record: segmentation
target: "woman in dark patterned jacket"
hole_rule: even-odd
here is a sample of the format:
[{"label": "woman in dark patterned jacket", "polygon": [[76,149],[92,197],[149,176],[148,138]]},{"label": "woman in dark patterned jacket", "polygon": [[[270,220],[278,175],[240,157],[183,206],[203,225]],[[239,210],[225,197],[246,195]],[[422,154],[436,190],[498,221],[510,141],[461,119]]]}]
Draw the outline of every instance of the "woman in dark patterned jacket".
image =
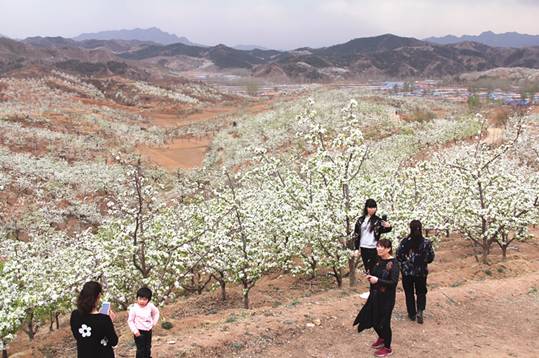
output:
[{"label": "woman in dark patterned jacket", "polygon": [[115,331],[112,320],[116,316],[110,309],[108,314],[103,314],[99,312],[98,307],[101,295],[103,291],[101,285],[97,282],[91,281],[85,283],[81,291],[77,300],[77,309],[72,312],[70,320],[70,324],[73,336],[76,341],[78,358],[115,358],[113,349],[118,343],[118,337]]},{"label": "woman in dark patterned jacket", "polygon": [[378,335],[378,339],[370,346],[376,350],[374,355],[378,357],[387,357],[393,353],[391,346],[392,341],[391,318],[392,313],[395,303],[396,291],[399,275],[398,261],[392,255],[392,242],[387,239],[380,239],[377,243],[376,248],[379,259],[371,271],[366,277],[370,284],[370,294],[367,301],[360,311],[355,320],[353,325],[358,325],[358,332],[372,327]]},{"label": "woman in dark patterned jacket", "polygon": [[[402,240],[397,251],[397,260],[399,261],[402,274],[402,282],[406,300],[406,304],[408,315],[411,320],[417,320],[418,323],[422,324],[424,319],[423,312],[426,307],[428,264],[432,262],[435,256],[431,242],[423,237],[422,232],[422,223],[418,220],[414,220],[410,222],[410,235]],[[417,297],[417,308],[416,305],[416,295]]]}]

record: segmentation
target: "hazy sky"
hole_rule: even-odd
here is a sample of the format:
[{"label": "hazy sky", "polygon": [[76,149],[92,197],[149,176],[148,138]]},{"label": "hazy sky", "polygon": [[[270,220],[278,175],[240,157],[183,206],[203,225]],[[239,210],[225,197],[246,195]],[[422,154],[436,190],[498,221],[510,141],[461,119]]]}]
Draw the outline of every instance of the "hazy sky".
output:
[{"label": "hazy sky", "polygon": [[229,45],[252,44],[273,48],[288,49],[306,46],[318,47],[345,42],[353,38],[378,35],[388,33],[419,38],[433,36],[470,34],[475,35],[487,30],[498,32],[518,31],[522,33],[539,34],[539,0],[318,0],[151,0],[0,0],[0,34],[15,38],[23,38],[31,36],[54,36],[73,37],[81,33],[109,30],[156,27],[179,36],[185,36],[194,42],[210,45],[221,43]]}]

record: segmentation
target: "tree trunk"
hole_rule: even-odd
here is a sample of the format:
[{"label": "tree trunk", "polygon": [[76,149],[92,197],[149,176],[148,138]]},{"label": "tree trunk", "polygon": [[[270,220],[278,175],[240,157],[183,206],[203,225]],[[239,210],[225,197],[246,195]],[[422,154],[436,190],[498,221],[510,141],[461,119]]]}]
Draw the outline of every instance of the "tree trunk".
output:
[{"label": "tree trunk", "polygon": [[316,274],[317,262],[312,256],[308,257],[304,256],[306,259],[309,265],[310,270],[310,275],[307,279],[312,280],[316,278]]},{"label": "tree trunk", "polygon": [[212,273],[210,276],[210,279],[213,278],[219,283],[221,295],[221,301],[225,301],[227,300],[226,287],[226,283],[225,276],[224,272],[219,271],[215,271],[218,275]]},{"label": "tree trunk", "polygon": [[226,289],[226,282],[223,280],[219,280],[219,283],[221,291],[221,299],[222,301],[226,301],[227,300]]},{"label": "tree trunk", "polygon": [[337,282],[337,286],[338,288],[342,288],[342,273],[341,269],[337,269],[334,267],[333,266],[334,275]]},{"label": "tree trunk", "polygon": [[484,264],[488,264],[488,257],[490,249],[490,248],[486,243],[482,248],[482,263]]},{"label": "tree trunk", "polygon": [[27,333],[30,341],[32,341],[34,338],[33,321],[31,320],[30,320],[27,327],[28,327],[28,329]]},{"label": "tree trunk", "polygon": [[56,328],[58,331],[59,327],[59,318],[60,314],[58,311],[55,315]]},{"label": "tree trunk", "polygon": [[348,264],[349,264],[350,275],[349,280],[350,287],[354,287],[357,285],[356,272],[356,264],[355,259],[356,259],[353,255],[349,260]]},{"label": "tree trunk", "polygon": [[28,312],[28,320],[25,329],[23,325],[23,330],[28,336],[30,341],[32,341],[33,340],[39,326],[36,326],[34,330],[33,320],[34,316],[33,310],[32,312],[31,310],[29,314]]},{"label": "tree trunk", "polygon": [[243,301],[244,307],[245,309],[249,309],[249,290],[251,290],[244,285],[243,296]]},{"label": "tree trunk", "polygon": [[8,358],[8,353],[6,348],[5,347],[2,351],[2,358]]},{"label": "tree trunk", "polygon": [[502,252],[502,260],[505,261],[507,256],[506,256],[508,245],[500,245]]},{"label": "tree trunk", "polygon": [[194,267],[192,270],[193,275],[191,278],[191,284],[193,288],[197,293],[199,295],[201,295],[200,280],[200,274],[198,270],[195,271]]}]

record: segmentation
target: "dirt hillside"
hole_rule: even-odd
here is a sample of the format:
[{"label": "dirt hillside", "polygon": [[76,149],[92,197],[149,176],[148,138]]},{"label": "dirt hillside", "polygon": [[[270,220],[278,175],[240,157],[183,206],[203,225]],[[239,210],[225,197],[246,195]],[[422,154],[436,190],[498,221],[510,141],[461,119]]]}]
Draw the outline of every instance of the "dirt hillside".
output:
[{"label": "dirt hillside", "polygon": [[[254,287],[251,299],[254,309],[242,310],[239,288],[230,289],[228,303],[219,302],[219,292],[209,292],[187,298],[162,310],[164,319],[173,323],[171,331],[158,328],[154,332],[153,358],[181,357],[359,357],[372,355],[370,344],[376,337],[373,330],[359,333],[350,325],[363,301],[358,295],[368,287],[363,282],[360,287],[335,289],[332,279],[322,276],[312,281],[276,273],[266,277]],[[528,357],[539,356],[539,348],[536,344],[539,318],[539,243],[537,239],[524,243],[518,243],[509,251],[507,260],[503,262],[497,249],[493,251],[491,264],[487,266],[478,264],[469,244],[456,236],[443,240],[438,248],[435,262],[431,265],[427,309],[423,326],[408,320],[405,309],[403,292],[399,286],[393,318],[394,356],[405,357],[429,356],[446,357]],[[13,346],[17,357],[75,357],[74,344],[69,332],[68,323],[63,319],[60,330],[51,334],[44,327],[34,344],[33,354],[26,337],[22,335]],[[127,316],[124,312],[119,314],[115,324],[121,340],[116,350],[117,357],[134,357],[134,344],[125,322]]]}]

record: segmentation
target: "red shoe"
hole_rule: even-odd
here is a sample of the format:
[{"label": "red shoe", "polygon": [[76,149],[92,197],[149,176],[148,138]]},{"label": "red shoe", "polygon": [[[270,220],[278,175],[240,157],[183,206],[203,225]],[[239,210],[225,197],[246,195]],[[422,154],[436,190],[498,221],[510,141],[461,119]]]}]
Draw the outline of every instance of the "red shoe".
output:
[{"label": "red shoe", "polygon": [[376,349],[380,349],[380,348],[384,347],[384,339],[380,337],[371,345],[371,348]]},{"label": "red shoe", "polygon": [[384,347],[383,347],[374,353],[374,355],[377,357],[387,357],[393,354],[392,349]]}]

